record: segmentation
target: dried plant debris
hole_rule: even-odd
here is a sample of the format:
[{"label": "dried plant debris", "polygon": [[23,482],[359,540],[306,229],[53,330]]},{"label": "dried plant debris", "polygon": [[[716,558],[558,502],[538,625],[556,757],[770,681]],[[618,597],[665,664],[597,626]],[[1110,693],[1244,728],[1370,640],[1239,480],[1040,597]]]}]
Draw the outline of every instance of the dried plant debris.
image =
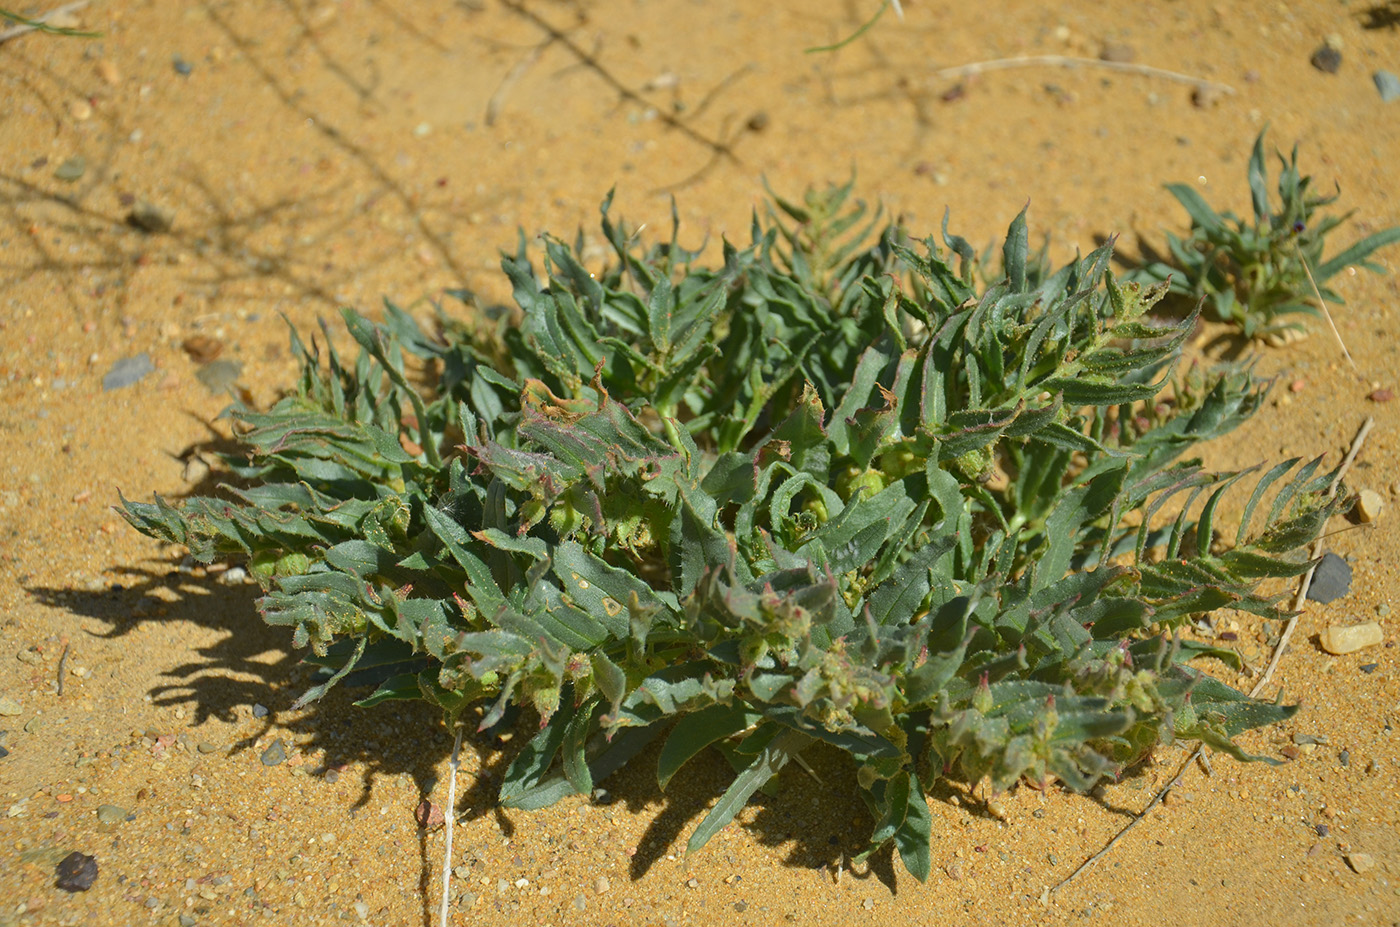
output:
[{"label": "dried plant debris", "polygon": [[[507,770],[498,798],[525,810],[589,791],[658,737],[660,785],[711,744],[735,764],[737,777],[688,840],[697,850],[785,766],[818,742],[849,752],[875,822],[870,851],[891,844],[919,879],[930,874],[929,790],[942,778],[1007,788],[1023,778],[1086,790],[1175,738],[1197,739],[1247,760],[1234,735],[1290,717],[1292,707],[1254,700],[1188,665],[1199,654],[1238,659],[1177,632],[1224,606],[1282,619],[1288,607],[1257,584],[1306,571],[1305,547],[1345,501],[1328,499],[1319,462],[1286,461],[1261,474],[1210,472],[1188,456],[1196,442],[1227,433],[1260,407],[1263,391],[1247,370],[1175,370],[1195,317],[1164,325],[1148,314],[1166,288],[1118,282],[1109,270],[1111,244],[1058,269],[1033,267],[1024,212],[1008,228],[999,280],[979,283],[975,251],[956,234],[916,241],[851,199],[849,185],[775,204],[744,247],[726,243],[717,267],[672,239],[647,248],[603,206],[602,232],[616,254],[611,266],[589,270],[567,243],[547,236],[538,264],[522,244],[502,261],[521,313],[498,327],[440,312],[432,332],[390,303],[378,324],[348,309],[342,316],[359,354],[291,333],[302,374],[294,390],[268,411],[235,406],[243,448],[227,462],[241,484],[220,498],[124,503],[126,518],[143,533],[187,546],[198,560],[242,559],[266,589],[258,607],[325,671],[302,705],[359,669],[382,681],[359,704],[426,698],[452,722],[478,704],[489,728],[513,705],[538,715],[538,732]],[[1234,487],[1249,495],[1227,550],[1213,544],[1220,498]]]}]

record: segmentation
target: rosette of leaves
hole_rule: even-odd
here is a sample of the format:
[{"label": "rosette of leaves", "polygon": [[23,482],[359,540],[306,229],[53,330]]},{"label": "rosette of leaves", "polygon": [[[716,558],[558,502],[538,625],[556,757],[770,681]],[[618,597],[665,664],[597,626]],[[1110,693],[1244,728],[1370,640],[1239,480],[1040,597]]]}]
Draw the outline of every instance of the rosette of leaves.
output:
[{"label": "rosette of leaves", "polygon": [[1138,274],[1143,280],[1170,281],[1171,292],[1195,302],[1203,301],[1216,320],[1238,325],[1247,338],[1263,338],[1305,328],[1295,316],[1321,314],[1314,296],[1314,281],[1321,299],[1341,305],[1344,301],[1326,282],[1347,267],[1357,265],[1378,273],[1383,268],[1367,260],[1377,249],[1400,242],[1400,226],[1369,235],[1329,259],[1323,259],[1326,236],[1347,221],[1351,214],[1319,216],[1319,211],[1335,202],[1340,195],[1320,196],[1311,191],[1312,178],[1298,171],[1296,145],[1287,160],[1279,154],[1278,203],[1272,201],[1268,188],[1268,170],[1264,150],[1264,131],[1255,141],[1248,168],[1253,217],[1244,220],[1230,211],[1216,212],[1190,184],[1168,184],[1167,189],[1187,211],[1191,221],[1190,233],[1184,238],[1167,234],[1170,261],[1151,262]]},{"label": "rosette of leaves", "polygon": [[355,359],[291,335],[303,371],[297,388],[266,412],[234,408],[246,454],[231,464],[245,485],[219,498],[124,503],[127,518],[142,532],[187,546],[198,559],[246,558],[267,590],[258,607],[327,671],[304,703],[353,672],[380,682],[361,703],[427,698],[453,723],[477,703],[486,728],[517,704],[538,715],[539,731],[512,763],[499,792],[502,803],[527,810],[584,792],[661,736],[658,776],[662,789],[689,758],[716,744],[738,773],[688,843],[698,849],[789,761],[820,743],[846,752],[875,821],[871,850],[893,842],[912,874],[929,874],[929,790],[940,777],[1007,788],[1024,778],[1086,789],[1175,738],[1197,738],[1245,759],[1233,735],[1289,716],[1291,708],[1252,700],[1186,664],[1195,655],[1234,656],[1181,639],[1181,627],[1222,607],[1281,618],[1285,607],[1257,584],[1304,571],[1303,549],[1334,509],[1317,463],[1284,462],[1257,479],[1230,544],[1218,541],[1214,517],[1223,494],[1247,475],[1207,472],[1185,455],[1196,442],[1228,431],[1259,407],[1262,392],[1247,372],[1172,374],[1193,319],[1163,327],[1147,313],[1162,291],[1114,281],[1108,245],[1032,281],[1024,213],[1011,224],[1003,250],[1006,279],[976,292],[971,247],[954,235],[914,243],[897,227],[875,231],[846,186],[778,206],[742,249],[726,244],[716,267],[673,240],[644,249],[603,210],[603,230],[617,261],[594,274],[564,242],[545,237],[541,266],[521,247],[502,261],[521,313],[490,335],[441,314],[433,333],[390,304],[379,324],[346,310]]}]

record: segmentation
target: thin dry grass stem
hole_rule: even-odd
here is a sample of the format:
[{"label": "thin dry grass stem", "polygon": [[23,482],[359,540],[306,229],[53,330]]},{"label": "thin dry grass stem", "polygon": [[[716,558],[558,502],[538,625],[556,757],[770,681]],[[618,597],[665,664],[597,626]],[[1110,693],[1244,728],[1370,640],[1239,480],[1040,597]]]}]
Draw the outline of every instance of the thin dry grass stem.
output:
[{"label": "thin dry grass stem", "polygon": [[495,124],[504,105],[506,97],[514,86],[533,65],[538,61],[546,47],[553,43],[553,39],[549,39],[528,51],[510,70],[503,78],[488,102],[484,117],[485,125],[489,127]]},{"label": "thin dry grass stem", "polygon": [[1340,335],[1339,331],[1321,294],[1310,267],[1295,239],[1294,244],[1299,260],[1303,267],[1311,285],[1319,306],[1327,322],[1345,357],[1355,373],[1360,377],[1361,373]]},{"label": "thin dry grass stem", "polygon": [[0,31],[0,43],[30,32],[40,30],[48,20],[81,10],[89,5],[90,0],[78,0],[28,18],[29,22],[19,24]]},{"label": "thin dry grass stem", "polygon": [[[1175,774],[1144,808],[1099,851],[1085,861],[1073,872],[1050,890],[1052,894],[1061,890],[1105,856],[1157,806],[1180,783],[1191,765],[1199,760],[1206,760],[1203,742],[1198,744]],[[1311,567],[1300,579],[1293,603],[1293,614],[1275,648],[1269,665],[1249,694],[1256,698],[1272,677],[1287,647],[1298,620],[1315,568]],[[1338,487],[1358,455],[1374,425],[1374,418],[1368,417],[1358,431],[1342,463],[1328,488],[1326,495],[1328,499],[1334,497]],[[1318,538],[1310,549],[1310,558],[1316,561],[1321,554],[1322,538]]]},{"label": "thin dry grass stem", "polygon": [[796,763],[815,781],[821,786],[825,786],[824,782],[821,778],[808,762],[801,754],[797,754],[793,758]]},{"label": "thin dry grass stem", "polygon": [[1029,67],[1061,67],[1066,68],[1091,67],[1164,79],[1212,90],[1227,94],[1235,94],[1236,90],[1232,86],[1184,74],[1150,66],[1125,62],[1057,55],[1037,55],[997,59],[933,71],[934,76],[941,79],[954,79],[971,76],[990,71]]},{"label": "thin dry grass stem", "polygon": [[446,822],[446,844],[444,854],[442,878],[442,893],[440,907],[440,927],[447,927],[451,870],[452,869],[454,826],[456,817],[456,786],[459,764],[462,729],[459,723],[456,727],[454,746],[450,761],[449,784],[449,798],[445,816]]}]

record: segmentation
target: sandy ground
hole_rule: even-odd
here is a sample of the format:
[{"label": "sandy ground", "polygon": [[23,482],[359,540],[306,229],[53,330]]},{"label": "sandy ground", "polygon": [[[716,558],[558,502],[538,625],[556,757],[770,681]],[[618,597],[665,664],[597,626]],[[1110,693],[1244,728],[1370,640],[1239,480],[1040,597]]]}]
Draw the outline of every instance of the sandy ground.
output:
[{"label": "sandy ground", "polygon": [[[1396,3],[1217,4],[1203,2],[938,4],[917,0],[838,54],[802,53],[851,32],[874,2],[279,0],[259,3],[99,0],[78,14],[100,40],[26,36],[0,47],[0,694],[18,713],[0,718],[0,924],[433,924],[444,832],[420,830],[414,812],[426,794],[442,803],[450,740],[433,712],[412,706],[361,712],[342,691],[306,712],[288,710],[307,678],[286,635],[263,628],[252,611],[256,587],[178,568],[182,554],[134,534],[110,509],[117,497],[179,496],[214,480],[185,458],[223,445],[225,393],[205,387],[184,340],[218,343],[254,402],[268,403],[294,376],[281,314],[303,329],[344,303],[372,312],[383,294],[406,306],[464,284],[490,300],[505,298],[495,256],[524,232],[590,230],[609,187],[627,218],[666,231],[674,193],[687,240],[745,238],[764,180],[787,195],[858,172],[861,192],[929,232],[949,206],[955,231],[986,243],[1030,200],[1032,223],[1060,261],[1116,232],[1127,255],[1184,221],[1162,184],[1191,181],[1215,203],[1246,211],[1245,160],[1261,126],[1357,212],[1334,246],[1400,222],[1400,103],[1382,104],[1370,74],[1400,68]],[[1015,791],[999,821],[967,794],[945,790],[934,807],[934,876],[920,886],[887,859],[836,875],[871,826],[834,756],[813,758],[826,787],[796,770],[688,863],[679,854],[686,834],[726,782],[722,760],[698,759],[662,795],[644,758],[601,796],[533,814],[495,811],[490,798],[512,744],[481,738],[465,750],[451,921],[461,924],[960,924],[964,923],[1389,924],[1400,922],[1395,626],[1397,598],[1396,419],[1400,404],[1368,400],[1374,388],[1395,388],[1398,275],[1343,274],[1338,325],[1365,377],[1353,376],[1325,331],[1258,361],[1282,381],[1267,409],[1206,457],[1220,468],[1322,453],[1335,463],[1367,415],[1378,425],[1350,479],[1393,503],[1373,529],[1340,531],[1327,542],[1355,568],[1352,594],[1325,607],[1310,604],[1271,689],[1305,705],[1292,723],[1246,737],[1249,749],[1291,759],[1279,768],[1215,758],[1211,775],[1193,766],[1180,789],[1100,865],[1055,895],[1045,893],[1100,847],[1175,773],[1186,752],[1167,748],[1142,775],[1088,797]],[[1159,77],[1043,66],[948,80],[937,69],[1019,55],[1099,56],[1109,45],[1117,56],[1227,84],[1217,96]],[[1378,619],[1385,644],[1345,658],[1324,654],[1316,636],[1328,624]],[[101,874],[87,893],[55,889],[54,862],[74,849],[95,856]],[[146,353],[156,368],[132,387],[103,391],[112,363]],[[1266,629],[1240,618],[1237,637],[1254,672],[1268,656]],[[1335,75],[1312,68],[1308,56],[1331,35],[1344,59]],[[167,231],[141,231],[127,220],[145,202],[174,220]],[[269,768],[259,756],[280,738],[290,759]]]}]

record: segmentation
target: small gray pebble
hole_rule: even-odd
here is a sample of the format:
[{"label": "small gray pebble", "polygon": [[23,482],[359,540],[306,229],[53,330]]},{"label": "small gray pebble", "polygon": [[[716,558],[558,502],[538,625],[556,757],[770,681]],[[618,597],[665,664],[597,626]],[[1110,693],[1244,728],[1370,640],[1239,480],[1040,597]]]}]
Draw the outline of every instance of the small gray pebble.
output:
[{"label": "small gray pebble", "polygon": [[254,718],[260,718],[264,717],[269,713],[269,709],[259,703],[255,703],[252,707],[252,714]]},{"label": "small gray pebble", "polygon": [[172,65],[175,71],[182,76],[190,76],[194,67],[178,54],[172,57]]},{"label": "small gray pebble", "polygon": [[74,155],[63,162],[54,172],[55,179],[71,182],[75,182],[83,177],[86,171],[86,160],[80,155]]},{"label": "small gray pebble", "polygon": [[96,812],[97,817],[100,823],[109,825],[120,823],[126,820],[128,811],[122,807],[110,804],[104,804],[99,806]]},{"label": "small gray pebble", "polygon": [[282,739],[278,738],[261,754],[261,762],[266,766],[275,766],[285,762],[286,758],[285,746]]},{"label": "small gray pebble", "polygon": [[1339,50],[1330,45],[1324,44],[1314,51],[1310,59],[1312,66],[1318,70],[1333,74],[1339,70],[1342,60],[1342,56]]},{"label": "small gray pebble", "polygon": [[182,927],[195,927],[197,921],[194,916],[186,914],[181,914],[179,917],[179,922]]},{"label": "small gray pebble", "polygon": [[1374,72],[1373,79],[1382,101],[1388,103],[1400,98],[1400,78],[1390,72],[1383,70]]},{"label": "small gray pebble", "polygon": [[139,381],[155,369],[148,354],[144,352],[133,357],[124,358],[115,362],[103,378],[103,391],[109,391],[124,388]]},{"label": "small gray pebble", "polygon": [[1326,604],[1349,594],[1352,575],[1352,568],[1340,557],[1328,551],[1324,556],[1315,571],[1307,591],[1306,598],[1321,604]]}]

